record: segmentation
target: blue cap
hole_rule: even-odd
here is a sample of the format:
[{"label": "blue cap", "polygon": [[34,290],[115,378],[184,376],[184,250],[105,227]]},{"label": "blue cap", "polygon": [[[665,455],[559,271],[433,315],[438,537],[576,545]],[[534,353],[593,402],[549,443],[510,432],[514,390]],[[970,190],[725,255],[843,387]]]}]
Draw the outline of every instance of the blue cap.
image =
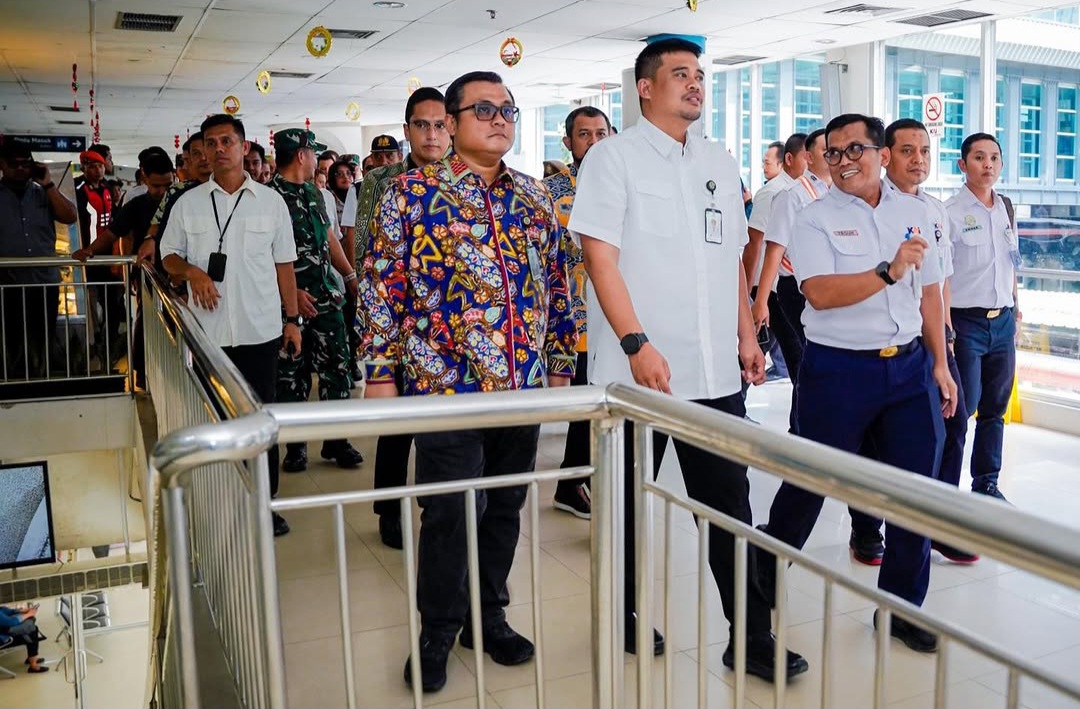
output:
[{"label": "blue cap", "polygon": [[706,36],[700,35],[691,35],[664,33],[649,36],[645,38],[645,43],[650,44],[660,41],[671,39],[679,39],[687,41],[698,46],[703,54],[705,51]]}]

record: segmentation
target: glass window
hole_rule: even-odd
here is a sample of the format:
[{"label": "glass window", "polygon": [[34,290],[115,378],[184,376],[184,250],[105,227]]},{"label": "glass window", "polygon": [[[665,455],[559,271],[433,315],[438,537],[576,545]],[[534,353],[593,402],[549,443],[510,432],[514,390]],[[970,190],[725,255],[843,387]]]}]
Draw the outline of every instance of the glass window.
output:
[{"label": "glass window", "polygon": [[725,136],[726,96],[727,72],[713,72],[712,79],[711,135],[712,139],[723,140]]},{"label": "glass window", "polygon": [[764,151],[769,144],[779,139],[779,106],[780,102],[779,91],[779,63],[775,62],[761,65],[761,144],[759,148],[759,155],[764,153]]},{"label": "glass window", "polygon": [[1043,89],[1042,83],[1024,80],[1021,84],[1021,103],[1019,113],[1020,154],[1019,159],[1019,175],[1021,179],[1038,179],[1041,171],[1040,157],[1041,145],[1041,109]]},{"label": "glass window", "polygon": [[925,74],[921,67],[908,67],[899,72],[898,81],[898,97],[897,118],[903,118],[922,119],[922,98],[926,88]]},{"label": "glass window", "polygon": [[1077,86],[1061,85],[1058,88],[1058,106],[1057,117],[1058,121],[1056,155],[1056,179],[1073,182],[1075,178],[1076,144],[1077,130]]},{"label": "glass window", "polygon": [[751,151],[751,72],[749,68],[739,69],[740,95],[740,133],[738,137],[741,175],[746,184],[750,184]]},{"label": "glass window", "polygon": [[610,107],[609,118],[613,127],[617,130],[622,130],[622,93],[620,89],[619,91],[614,91],[609,94]]},{"label": "glass window", "polygon": [[820,83],[820,66],[823,60],[819,57],[805,59],[797,59],[794,63],[795,86],[794,107],[794,119],[795,132],[807,133],[821,126],[823,119],[823,114]]},{"label": "glass window", "polygon": [[961,175],[957,161],[961,154],[961,148],[965,133],[965,106],[966,74],[959,72],[944,72],[940,73],[939,91],[945,94],[944,127],[943,133],[939,146],[939,169],[942,175]]},{"label": "glass window", "polygon": [[1006,118],[1005,104],[1007,96],[1007,87],[1006,82],[1002,77],[997,77],[996,83],[995,100],[995,134],[999,142],[1003,145],[1005,144]]},{"label": "glass window", "polygon": [[565,118],[573,108],[565,103],[551,106],[543,107],[543,118],[544,160],[560,160],[566,162],[571,158],[563,143],[562,139],[565,135]]}]

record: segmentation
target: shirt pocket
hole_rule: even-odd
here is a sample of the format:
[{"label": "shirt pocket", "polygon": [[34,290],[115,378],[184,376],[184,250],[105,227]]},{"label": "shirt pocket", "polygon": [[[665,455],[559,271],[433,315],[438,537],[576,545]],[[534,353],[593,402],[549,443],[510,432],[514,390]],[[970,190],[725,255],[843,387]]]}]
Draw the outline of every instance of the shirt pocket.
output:
[{"label": "shirt pocket", "polygon": [[962,227],[959,240],[963,246],[971,248],[988,247],[991,243],[991,237],[990,232],[985,225],[979,224],[976,226],[970,226],[966,225]]},{"label": "shirt pocket", "polygon": [[245,258],[271,258],[274,232],[274,221],[271,217],[263,216],[255,216],[244,221],[243,250]]},{"label": "shirt pocket", "polygon": [[208,262],[210,254],[218,250],[218,234],[211,219],[190,219],[186,226],[187,238],[187,261],[204,269]]},{"label": "shirt pocket", "polygon": [[674,228],[672,208],[673,208],[674,191],[670,184],[653,180],[638,180],[633,187],[637,204],[637,213],[634,218],[635,226],[642,231],[650,234],[667,237],[672,236]]},{"label": "shirt pocket", "polygon": [[877,261],[869,237],[864,235],[838,234],[834,232],[828,236],[831,246],[835,253],[837,274],[856,273],[876,265]]}]

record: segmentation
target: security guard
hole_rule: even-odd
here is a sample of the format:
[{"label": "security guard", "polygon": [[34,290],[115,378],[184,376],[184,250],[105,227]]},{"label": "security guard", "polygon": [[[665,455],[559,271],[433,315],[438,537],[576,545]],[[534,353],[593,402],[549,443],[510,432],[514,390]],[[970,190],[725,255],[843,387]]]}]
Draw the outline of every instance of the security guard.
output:
[{"label": "security guard", "polygon": [[[827,158],[836,190],[802,210],[796,218],[792,264],[808,304],[803,316],[807,341],[800,377],[798,424],[801,437],[854,453],[873,439],[881,461],[926,477],[936,478],[944,434],[942,414],[952,416],[956,403],[956,387],[946,365],[940,266],[931,236],[934,221],[927,207],[914,197],[887,188],[880,179],[881,166],[889,161],[881,119],[846,113],[833,119],[826,128]],[[929,584],[929,539],[890,524],[878,587],[921,606]],[[818,517],[824,499],[785,482],[774,500],[766,532],[799,549],[804,545]],[[920,653],[936,651],[936,636],[894,616],[890,633]],[[775,561],[759,550],[758,576],[766,596],[775,596]]]},{"label": "security guard", "polygon": [[1014,213],[1011,202],[993,189],[1002,168],[1001,148],[995,137],[985,133],[974,133],[963,141],[958,165],[966,177],[964,188],[945,203],[953,235],[954,277],[951,281],[951,317],[955,334],[955,353],[968,411],[978,413],[971,461],[972,491],[1005,500],[998,487],[1004,431],[1004,419],[1015,377],[1015,340],[1017,325],[1022,319],[1017,303],[1017,270],[1020,258]]},{"label": "security guard", "polygon": [[[302,352],[281,351],[278,369],[277,400],[281,402],[306,402],[310,394],[312,372],[319,373],[319,400],[350,399],[351,367],[347,335],[342,310],[344,298],[331,274],[332,266],[343,276],[347,289],[356,297],[357,275],[344,253],[338,239],[329,237],[330,222],[322,195],[312,182],[317,164],[316,154],[327,147],[316,142],[314,132],[295,128],[282,130],[274,135],[278,170],[268,184],[284,198],[292,219],[297,255],[295,267],[301,320]],[[343,439],[324,442],[321,453],[323,458],[335,460],[339,467],[354,468],[363,462],[362,455]],[[287,444],[287,454],[281,465],[286,472],[300,472],[307,467],[306,444]]]}]

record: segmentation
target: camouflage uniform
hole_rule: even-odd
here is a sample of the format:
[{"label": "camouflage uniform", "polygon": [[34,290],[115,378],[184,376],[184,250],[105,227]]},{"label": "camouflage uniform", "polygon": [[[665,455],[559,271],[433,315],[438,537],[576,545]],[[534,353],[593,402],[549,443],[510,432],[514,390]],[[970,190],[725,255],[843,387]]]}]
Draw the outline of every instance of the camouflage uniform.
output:
[{"label": "camouflage uniform", "polygon": [[312,372],[319,374],[319,400],[350,399],[351,369],[347,332],[342,312],[344,297],[331,275],[331,261],[328,237],[329,220],[323,197],[312,183],[294,184],[276,173],[268,184],[283,197],[292,218],[297,257],[294,267],[298,289],[305,290],[314,298],[318,314],[312,318],[305,318],[301,328],[302,352],[294,355],[284,351],[279,354],[277,393],[277,402],[306,402],[310,394]]}]

